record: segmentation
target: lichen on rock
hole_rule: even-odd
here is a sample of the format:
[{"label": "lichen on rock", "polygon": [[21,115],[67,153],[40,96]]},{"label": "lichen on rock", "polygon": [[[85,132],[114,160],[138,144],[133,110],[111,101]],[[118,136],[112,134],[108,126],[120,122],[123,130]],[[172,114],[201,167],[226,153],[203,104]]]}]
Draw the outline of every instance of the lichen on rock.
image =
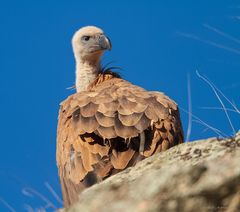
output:
[{"label": "lichen on rock", "polygon": [[214,138],[198,141],[185,143],[174,147],[166,151],[155,155],[140,162],[134,167],[129,168],[122,172],[113,176],[106,180],[87,189],[80,194],[79,198],[79,202],[68,209],[62,211],[75,212],[83,211],[92,212],[96,211],[100,212],[111,211],[115,212],[126,211],[136,212],[155,211],[227,211],[229,212],[240,211],[240,132],[235,137],[226,139],[220,139]]}]

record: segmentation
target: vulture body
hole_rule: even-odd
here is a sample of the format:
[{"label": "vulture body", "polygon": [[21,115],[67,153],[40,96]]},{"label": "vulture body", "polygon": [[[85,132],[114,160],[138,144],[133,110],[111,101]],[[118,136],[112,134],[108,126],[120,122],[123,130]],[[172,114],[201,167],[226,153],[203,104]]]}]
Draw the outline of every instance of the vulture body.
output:
[{"label": "vulture body", "polygon": [[[110,40],[106,37],[102,44],[99,37],[93,42],[101,43],[101,50],[85,53],[76,49],[76,41],[80,42],[80,48],[87,48],[78,40],[85,36],[95,36],[96,34],[102,36],[103,32],[98,28],[94,27],[85,27],[78,31],[73,39],[74,52],[77,63],[77,69],[76,86],[78,92],[70,96],[60,104],[59,119],[57,135],[57,152],[56,156],[63,196],[64,206],[68,207],[72,204],[77,201],[79,193],[85,188],[131,166],[135,165],[138,161],[183,142],[183,134],[179,112],[177,105],[175,102],[161,92],[149,92],[120,78],[119,75],[110,71],[103,71],[98,64],[103,50],[111,48]],[[97,71],[92,67],[92,76],[85,76],[84,71],[91,75],[91,67],[95,66]],[[83,58],[86,54],[89,56],[85,65]],[[87,78],[88,81],[81,84],[81,80]],[[79,52],[79,59],[77,55]]]}]

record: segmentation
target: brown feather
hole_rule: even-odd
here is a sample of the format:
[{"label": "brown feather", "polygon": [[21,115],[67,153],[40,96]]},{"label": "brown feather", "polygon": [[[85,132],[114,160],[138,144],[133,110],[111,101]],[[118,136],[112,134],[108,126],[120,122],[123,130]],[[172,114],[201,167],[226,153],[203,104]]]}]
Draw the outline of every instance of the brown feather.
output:
[{"label": "brown feather", "polygon": [[121,137],[122,138],[129,138],[138,136],[138,130],[133,126],[127,126],[123,125],[119,119],[116,119],[115,121],[115,125],[114,125],[117,136]]},{"label": "brown feather", "polygon": [[94,116],[98,108],[98,105],[91,102],[86,105],[82,107],[81,106],[80,112],[83,117],[90,117]]},{"label": "brown feather", "polygon": [[123,125],[128,126],[133,126],[137,124],[143,115],[143,113],[133,113],[129,115],[123,115],[119,113],[118,115],[118,119],[120,120]]},{"label": "brown feather", "polygon": [[91,133],[95,131],[98,127],[99,125],[95,117],[96,116],[90,117],[85,117],[81,116],[78,121],[78,128],[80,131],[82,135],[83,130],[86,133]]},{"label": "brown feather", "polygon": [[144,113],[141,117],[141,118],[137,123],[136,125],[135,123],[136,130],[137,128],[139,132],[142,132],[147,129],[150,125],[150,121],[147,117],[147,115],[146,117]]},{"label": "brown feather", "polygon": [[158,116],[152,108],[153,107],[148,106],[145,111],[144,111],[147,118],[155,122],[157,122],[159,118]]},{"label": "brown feather", "polygon": [[119,152],[115,150],[113,150],[113,153],[111,157],[111,161],[113,165],[113,166],[115,169],[119,169],[122,170],[126,168],[129,162],[132,158],[135,153],[135,151],[131,149],[127,149],[129,150],[123,152]]},{"label": "brown feather", "polygon": [[97,131],[100,136],[105,139],[109,139],[114,138],[118,136],[116,132],[114,127],[113,126],[111,127],[105,127],[101,126],[99,127],[98,127]]},{"label": "brown feather", "polygon": [[104,127],[110,127],[114,126],[115,119],[115,115],[110,116],[108,116],[112,114],[106,114],[108,115],[98,112],[96,112],[95,116],[97,121],[99,124],[100,125]]}]

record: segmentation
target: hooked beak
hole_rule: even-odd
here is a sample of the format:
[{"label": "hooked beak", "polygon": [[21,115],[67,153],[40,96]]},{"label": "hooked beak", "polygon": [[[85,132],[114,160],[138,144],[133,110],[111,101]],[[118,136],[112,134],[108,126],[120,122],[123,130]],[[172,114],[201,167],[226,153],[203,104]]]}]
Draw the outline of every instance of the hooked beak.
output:
[{"label": "hooked beak", "polygon": [[104,35],[101,35],[99,39],[99,44],[102,50],[111,50],[112,47],[110,39]]}]

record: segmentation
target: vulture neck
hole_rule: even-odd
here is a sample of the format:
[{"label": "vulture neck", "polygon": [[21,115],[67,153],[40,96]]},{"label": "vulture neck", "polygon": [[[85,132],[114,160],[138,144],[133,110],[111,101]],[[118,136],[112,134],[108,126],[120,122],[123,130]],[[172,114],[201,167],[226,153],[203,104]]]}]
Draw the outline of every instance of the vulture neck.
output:
[{"label": "vulture neck", "polygon": [[79,92],[87,90],[88,86],[96,79],[98,75],[101,71],[101,65],[100,60],[94,61],[85,61],[77,60],[76,67],[76,88],[77,92]]}]

